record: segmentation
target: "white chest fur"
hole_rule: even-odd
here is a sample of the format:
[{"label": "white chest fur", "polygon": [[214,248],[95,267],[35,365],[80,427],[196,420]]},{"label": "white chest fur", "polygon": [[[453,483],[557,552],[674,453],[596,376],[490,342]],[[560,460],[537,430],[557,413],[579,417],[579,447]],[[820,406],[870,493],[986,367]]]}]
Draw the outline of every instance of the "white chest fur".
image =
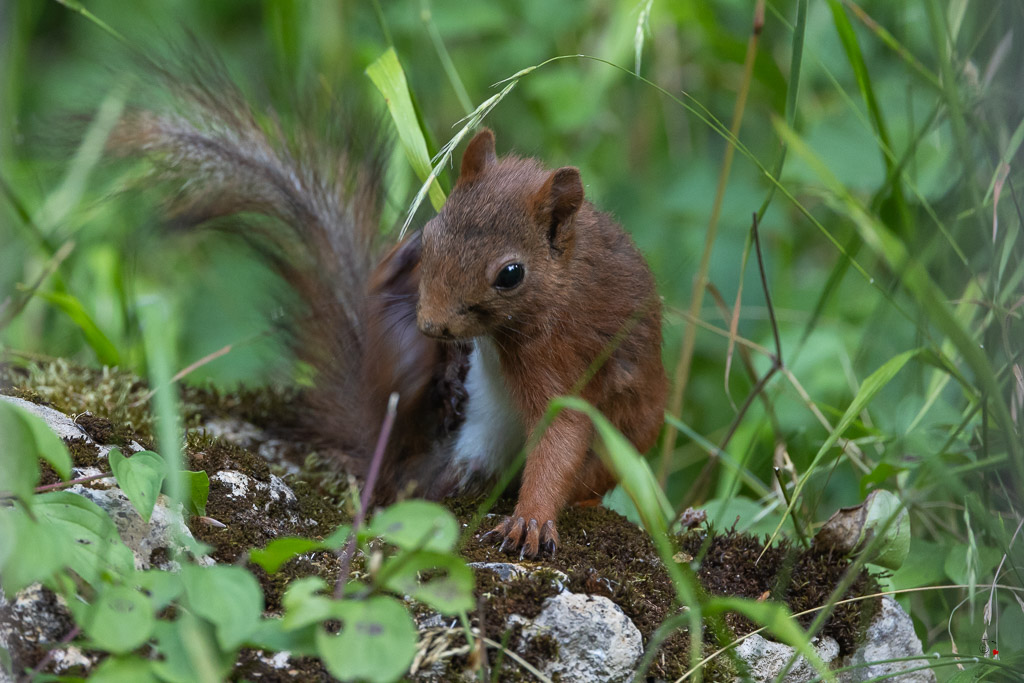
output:
[{"label": "white chest fur", "polygon": [[463,483],[478,477],[488,478],[499,473],[509,465],[525,443],[525,430],[512,403],[501,372],[498,354],[493,342],[488,338],[475,339],[465,383],[469,399],[466,417],[455,442],[453,456],[454,463],[463,473]]}]

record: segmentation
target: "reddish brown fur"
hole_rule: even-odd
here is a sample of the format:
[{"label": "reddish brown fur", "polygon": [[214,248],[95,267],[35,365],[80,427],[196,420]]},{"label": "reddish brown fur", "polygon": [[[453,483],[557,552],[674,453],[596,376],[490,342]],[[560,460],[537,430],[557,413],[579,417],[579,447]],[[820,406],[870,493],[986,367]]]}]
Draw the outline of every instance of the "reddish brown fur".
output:
[{"label": "reddish brown fur", "polygon": [[[421,233],[392,248],[373,269],[383,155],[353,148],[354,135],[344,138],[340,147],[301,130],[285,136],[273,115],[265,126],[216,61],[199,53],[182,81],[160,66],[151,65],[152,78],[174,92],[181,111],[131,110],[118,125],[107,146],[112,153],[150,159],[158,177],[179,187],[168,207],[181,227],[218,226],[246,238],[290,284],[306,307],[297,313],[290,329],[297,355],[318,370],[317,388],[309,394],[309,437],[315,442],[348,451],[363,468],[368,465],[390,392],[400,393],[398,417],[374,499],[385,503],[408,492],[439,498],[464,484],[448,458],[466,401],[464,381],[471,337],[489,335],[498,347],[502,374],[523,424],[534,427],[552,397],[571,393],[601,354],[614,350],[581,391],[642,451],[653,445],[662,420],[666,383],[660,359],[660,304],[646,263],[621,228],[585,201],[578,170],[569,167],[547,172],[535,159],[496,158],[493,134],[482,130],[467,147],[458,184],[439,215]],[[582,415],[568,411],[557,418],[528,458],[515,515],[497,530],[509,543],[534,556],[542,543],[558,544],[554,521],[565,504],[598,498],[615,483],[591,450],[592,426]],[[493,288],[496,275],[509,262],[525,263],[526,275],[519,288],[503,290]],[[272,221],[250,220],[257,213]]]},{"label": "reddish brown fur", "polygon": [[[547,172],[536,160],[495,156],[493,134],[485,130],[476,136],[467,150],[460,179],[440,214],[424,228],[418,317],[420,328],[446,340],[491,335],[499,350],[503,375],[526,426],[537,425],[552,397],[571,393],[602,353],[617,343],[609,358],[583,388],[580,395],[598,408],[643,452],[655,442],[662,421],[667,385],[661,361],[660,304],[648,266],[626,233],[612,219],[585,202],[578,171],[572,167]],[[601,496],[615,482],[590,450],[593,433],[589,421],[581,414],[563,411],[548,429],[527,460],[515,514],[495,531],[526,554],[536,555],[541,543],[557,544],[554,520],[564,505]],[[525,264],[527,275],[520,286],[509,292],[492,287],[497,270],[510,260]]]}]

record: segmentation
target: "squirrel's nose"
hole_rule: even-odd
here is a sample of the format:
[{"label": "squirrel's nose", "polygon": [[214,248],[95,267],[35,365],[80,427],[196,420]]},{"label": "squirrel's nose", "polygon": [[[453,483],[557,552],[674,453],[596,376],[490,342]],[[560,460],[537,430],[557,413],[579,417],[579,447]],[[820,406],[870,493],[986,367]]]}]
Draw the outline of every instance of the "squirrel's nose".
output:
[{"label": "squirrel's nose", "polygon": [[442,325],[429,320],[420,320],[419,327],[421,332],[428,336],[438,338],[444,338],[451,337],[448,328]]}]

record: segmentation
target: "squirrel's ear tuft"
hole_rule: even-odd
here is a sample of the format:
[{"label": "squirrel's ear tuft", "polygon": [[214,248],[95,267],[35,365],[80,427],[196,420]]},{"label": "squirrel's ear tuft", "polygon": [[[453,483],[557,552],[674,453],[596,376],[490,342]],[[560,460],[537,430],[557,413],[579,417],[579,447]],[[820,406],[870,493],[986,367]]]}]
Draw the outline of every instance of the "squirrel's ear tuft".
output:
[{"label": "squirrel's ear tuft", "polygon": [[470,142],[463,156],[460,173],[458,180],[459,184],[473,181],[491,165],[497,161],[494,133],[486,128],[479,131]]},{"label": "squirrel's ear tuft", "polygon": [[533,198],[538,218],[548,227],[548,237],[551,247],[561,252],[572,242],[572,234],[567,225],[582,205],[584,198],[584,192],[579,171],[576,167],[562,167],[553,172]]}]

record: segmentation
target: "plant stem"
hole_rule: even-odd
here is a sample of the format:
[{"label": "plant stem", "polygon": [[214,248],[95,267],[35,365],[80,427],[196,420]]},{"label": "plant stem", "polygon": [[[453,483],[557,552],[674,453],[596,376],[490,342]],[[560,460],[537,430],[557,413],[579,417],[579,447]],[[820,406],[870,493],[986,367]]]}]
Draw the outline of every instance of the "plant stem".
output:
[{"label": "plant stem", "polygon": [[[707,284],[711,255],[717,234],[718,222],[736,146],[728,144],[725,150],[705,240],[704,248],[690,301],[689,313],[695,318],[699,316]],[[732,138],[737,138],[741,126],[751,82],[758,44],[764,23],[764,0],[758,0],[755,9],[752,29],[748,42],[744,66],[744,72],[734,109],[730,132]],[[674,417],[680,417],[691,368],[695,348],[696,326],[691,324],[685,330],[679,360],[676,366],[669,411]],[[663,443],[659,469],[658,482],[664,489],[668,476],[670,459],[677,434],[676,428],[670,423],[667,427]]]},{"label": "plant stem", "polygon": [[392,393],[389,399],[387,410],[373,456],[356,515],[347,544],[341,555],[341,566],[335,588],[334,595],[335,599],[341,599],[344,594],[344,588],[349,576],[351,561],[354,554],[358,533],[365,521],[366,514],[379,473],[386,445],[395,422],[399,397],[398,393]]},{"label": "plant stem", "polygon": [[103,474],[92,475],[63,482],[59,482],[47,485],[36,487],[34,490],[35,493],[43,493],[48,491],[60,489],[83,483],[106,478],[114,477],[113,473],[101,473]]}]

